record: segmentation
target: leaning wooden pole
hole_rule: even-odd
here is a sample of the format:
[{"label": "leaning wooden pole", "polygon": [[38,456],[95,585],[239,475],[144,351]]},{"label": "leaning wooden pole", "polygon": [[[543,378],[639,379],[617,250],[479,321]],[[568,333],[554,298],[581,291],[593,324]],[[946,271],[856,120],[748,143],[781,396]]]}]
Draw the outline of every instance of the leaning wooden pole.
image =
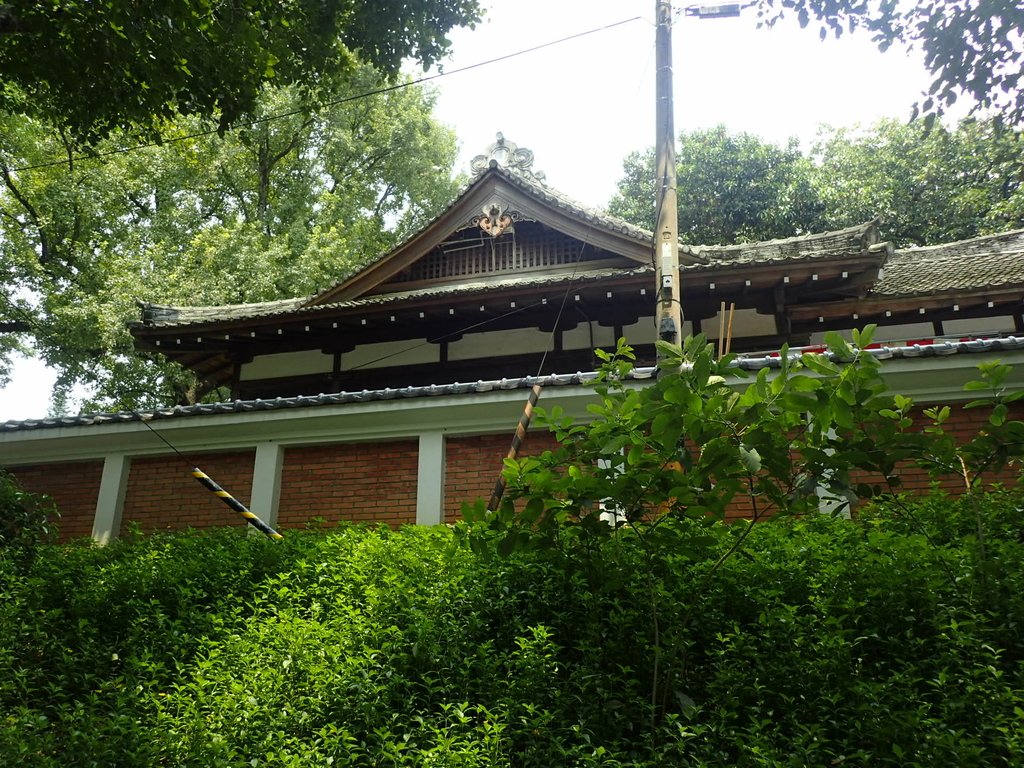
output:
[{"label": "leaning wooden pole", "polygon": [[[541,385],[535,384],[532,388],[525,407],[515,431],[510,448],[506,456],[507,459],[516,459],[531,422],[534,409],[539,399],[542,389]],[[506,487],[504,472],[502,471],[499,476],[487,505],[487,511],[495,511],[500,503]]]}]

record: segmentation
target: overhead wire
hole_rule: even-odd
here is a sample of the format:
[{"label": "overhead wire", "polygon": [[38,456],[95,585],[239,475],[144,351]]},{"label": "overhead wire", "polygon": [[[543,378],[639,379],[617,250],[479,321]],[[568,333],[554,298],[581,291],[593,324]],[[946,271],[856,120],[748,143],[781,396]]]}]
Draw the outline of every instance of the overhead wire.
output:
[{"label": "overhead wire", "polygon": [[[647,20],[642,15],[637,15],[586,30],[480,62],[389,86],[326,102],[318,107],[321,109],[395,91],[514,58],[618,27],[640,20]],[[219,129],[211,129],[164,139],[159,142],[147,142],[97,153],[87,153],[71,156],[72,161],[95,159],[124,154],[158,146],[178,143],[215,134]],[[350,370],[357,370],[373,364],[468,331],[536,306],[535,303],[471,325],[438,339],[426,340],[416,345],[366,362]],[[237,127],[249,127],[300,114],[305,110],[296,109],[239,123]],[[62,165],[69,161],[67,157],[58,160],[9,168],[9,172],[21,172]],[[34,324],[35,320],[11,302],[7,301],[9,307]],[[570,281],[560,309],[558,320],[572,286]],[[540,365],[546,361],[547,349]],[[582,256],[582,248],[577,263]]]},{"label": "overhead wire", "polygon": [[[336,105],[395,91],[453,75],[459,74],[628,24],[645,17],[637,15],[615,22],[507,54],[477,62],[471,65],[329,101],[317,106],[322,110]],[[510,310],[433,339],[427,339],[415,345],[363,362],[347,371],[354,371],[364,369],[381,361],[495,323],[506,317],[544,304],[543,300]],[[541,377],[570,293],[575,284],[584,253],[589,245],[589,234],[594,225],[591,221],[560,302],[553,327],[536,375]],[[71,160],[94,160],[136,152],[158,145],[177,143],[218,133],[216,128],[161,140],[141,143],[104,152],[75,156]],[[227,504],[247,517],[252,524],[275,538],[281,537],[221,488],[209,486],[212,480],[197,468],[192,473]],[[134,415],[178,457],[186,464],[192,464],[167,437],[150,424],[150,418],[136,411]],[[293,110],[243,122],[238,126],[250,127],[302,114],[305,110]],[[66,164],[68,158],[48,162],[10,168],[11,173],[41,169]]]},{"label": "overhead wire", "polygon": [[[624,19],[480,62],[368,91],[362,93],[325,102],[317,107],[313,112],[342,104],[392,92],[511,59],[624,25],[646,18],[639,15]],[[72,161],[95,159],[124,154],[158,146],[178,143],[219,133],[219,129],[212,128],[179,136],[93,153],[84,153],[72,156]],[[235,127],[251,127],[308,112],[303,109],[296,109],[239,122]],[[10,172],[20,172],[62,165],[68,162],[67,157],[57,160],[11,168]]]}]

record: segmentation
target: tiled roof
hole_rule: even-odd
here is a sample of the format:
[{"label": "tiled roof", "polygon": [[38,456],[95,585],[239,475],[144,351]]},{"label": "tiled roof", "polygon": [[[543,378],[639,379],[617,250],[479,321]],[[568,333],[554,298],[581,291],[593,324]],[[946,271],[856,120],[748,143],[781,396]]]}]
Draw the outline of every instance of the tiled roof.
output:
[{"label": "tiled roof", "polygon": [[[339,309],[363,307],[378,307],[427,298],[470,296],[515,289],[542,287],[567,283],[580,284],[607,279],[624,278],[653,273],[653,267],[641,265],[630,269],[608,268],[567,273],[518,275],[487,278],[378,295],[326,304],[307,306],[309,297],[252,304],[188,307],[143,303],[143,323],[134,323],[132,327],[183,327],[211,323],[301,315],[329,314]],[[700,258],[708,259],[709,263],[684,266],[683,271],[699,271],[736,265],[835,258],[864,253],[869,247],[876,229],[873,221],[864,224],[833,232],[734,246],[707,246],[691,247]]]},{"label": "tiled roof", "polygon": [[871,295],[881,297],[911,296],[949,291],[969,291],[1024,283],[1024,229],[941,245],[907,249],[894,254],[885,264],[884,275],[873,288]]},{"label": "tiled roof", "polygon": [[495,170],[507,181],[542,201],[567,212],[587,223],[609,231],[625,235],[641,242],[649,243],[653,241],[653,232],[637,226],[603,211],[589,207],[539,182],[520,173],[499,166]]},{"label": "tiled roof", "polygon": [[[653,243],[653,233],[607,213],[587,206],[549,187],[532,177],[508,168],[494,165],[485,174],[496,175],[540,201],[569,213],[595,227],[645,243]],[[414,233],[389,252],[359,268],[342,275],[330,285],[302,300],[313,305],[318,298],[329,294],[342,284],[362,271],[384,260],[432,225],[428,223],[418,232]],[[460,203],[461,199],[480,181],[481,175],[473,178],[462,188],[449,205],[435,216],[435,221],[443,217]]]},{"label": "tiled roof", "polygon": [[640,266],[630,269],[607,268],[570,273],[510,275],[497,278],[472,280],[456,284],[441,284],[425,288],[376,295],[309,307],[305,307],[305,299],[294,299],[262,303],[218,306],[184,307],[142,303],[143,323],[133,323],[134,327],[144,326],[148,328],[181,327],[211,323],[297,315],[310,316],[318,314],[329,314],[339,309],[386,306],[414,300],[477,295],[526,288],[538,288],[568,283],[579,285],[612,278],[627,278],[638,275],[653,274],[653,266]]},{"label": "tiled roof", "polygon": [[[293,409],[367,402],[464,395],[506,390],[528,389],[537,384],[548,388],[585,385],[593,381],[597,373],[577,373],[483,381],[326,394],[193,405],[145,411],[128,411],[0,422],[0,434],[46,429],[115,424],[227,414]],[[909,359],[1024,350],[1024,338],[1009,337],[1005,338],[896,347],[884,347],[865,350],[878,359]],[[777,354],[737,358],[732,367],[747,371],[780,367],[781,361]],[[653,368],[637,368],[630,377],[637,380],[651,379],[657,370]],[[791,356],[799,357],[799,350],[791,350]],[[833,356],[835,362],[843,362]]]},{"label": "tiled roof", "polygon": [[[317,299],[330,293],[340,282],[310,296],[252,304],[189,307],[142,303],[142,322],[130,324],[135,328],[162,328],[327,312],[349,307],[376,306],[420,298],[466,295],[497,290],[618,277],[627,277],[649,271],[645,266],[633,268],[604,270],[557,275],[484,279],[455,285],[444,285],[419,290],[377,295],[363,299],[317,304]],[[683,270],[710,270],[748,264],[763,264],[795,260],[802,261],[864,254],[878,239],[877,222],[873,221],[838,231],[734,246],[681,246],[681,252],[697,263],[683,266]],[[562,210],[595,227],[647,244],[653,243],[653,233],[623,220],[587,206],[549,187],[532,177],[497,165],[488,171],[543,203]],[[478,180],[479,176],[468,185],[444,211],[451,210]],[[343,277],[346,281],[360,270]]]},{"label": "tiled roof", "polygon": [[[182,325],[261,317],[269,317],[287,314],[300,309],[305,302],[304,298],[257,303],[226,305],[184,307],[140,302],[143,320],[141,324],[149,327],[158,327]],[[140,324],[132,322],[133,327]]]},{"label": "tiled roof", "polygon": [[693,255],[706,262],[706,265],[693,265],[683,269],[703,270],[743,264],[766,264],[775,262],[816,260],[856,255],[888,249],[888,244],[879,242],[877,221],[870,221],[858,225],[834,231],[767,241],[724,246],[682,246]]}]

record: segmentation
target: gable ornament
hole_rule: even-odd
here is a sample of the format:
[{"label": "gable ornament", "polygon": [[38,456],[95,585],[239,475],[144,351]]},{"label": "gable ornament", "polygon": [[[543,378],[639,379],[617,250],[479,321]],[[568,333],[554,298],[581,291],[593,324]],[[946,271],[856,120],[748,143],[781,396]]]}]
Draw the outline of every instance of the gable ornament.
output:
[{"label": "gable ornament", "polygon": [[518,211],[512,210],[505,204],[496,200],[489,203],[482,208],[482,215],[472,218],[472,224],[477,226],[494,239],[509,229],[515,221],[521,220],[522,216]]},{"label": "gable ornament", "polygon": [[492,167],[501,167],[527,177],[544,185],[545,177],[543,172],[533,170],[534,154],[531,150],[520,147],[512,141],[506,139],[499,131],[496,135],[496,141],[487,148],[484,154],[477,155],[470,162],[470,168],[474,176],[479,176]]}]

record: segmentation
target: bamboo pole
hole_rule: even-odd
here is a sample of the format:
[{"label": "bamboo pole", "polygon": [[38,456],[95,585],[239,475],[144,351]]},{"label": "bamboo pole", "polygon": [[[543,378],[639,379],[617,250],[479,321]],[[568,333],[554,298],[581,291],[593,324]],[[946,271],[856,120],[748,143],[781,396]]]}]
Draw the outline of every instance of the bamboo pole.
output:
[{"label": "bamboo pole", "polygon": [[[536,384],[532,388],[525,407],[515,431],[506,459],[516,459],[531,422],[534,409],[540,396],[542,389],[542,385]],[[503,472],[501,470],[487,506],[488,511],[496,511],[505,491],[506,483]]]},{"label": "bamboo pole", "polygon": [[728,318],[728,324],[726,332],[725,355],[730,354],[731,346],[733,321],[735,309],[735,302],[731,302],[729,307]]}]

